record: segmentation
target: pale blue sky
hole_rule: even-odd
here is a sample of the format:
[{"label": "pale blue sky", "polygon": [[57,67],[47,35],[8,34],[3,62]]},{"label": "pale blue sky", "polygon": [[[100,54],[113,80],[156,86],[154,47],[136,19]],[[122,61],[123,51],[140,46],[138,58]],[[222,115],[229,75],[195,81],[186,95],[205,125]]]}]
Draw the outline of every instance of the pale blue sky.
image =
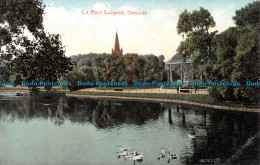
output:
[{"label": "pale blue sky", "polygon": [[102,2],[106,2],[110,4],[112,8],[112,9],[116,9],[120,7],[120,6],[124,6],[126,5],[135,7],[139,9],[151,10],[163,8],[169,8],[176,7],[181,11],[185,9],[190,10],[198,9],[199,7],[203,7],[208,9],[209,10],[226,8],[232,6],[231,10],[236,10],[256,0],[104,0],[51,0],[44,0],[45,5],[46,4],[52,4],[57,7],[63,6],[66,10],[70,10],[73,8],[80,8],[91,9],[92,6],[97,3]]},{"label": "pale blue sky", "polygon": [[[148,54],[152,53],[156,55],[165,55],[166,60],[171,58],[175,54],[182,37],[178,35],[176,27],[180,13],[186,9],[189,11],[197,10],[201,7],[207,8],[214,18],[216,26],[213,30],[217,30],[221,32],[231,26],[235,26],[232,18],[235,14],[235,11],[240,9],[255,0],[105,0],[42,0],[46,6],[44,21],[45,29],[50,32],[62,34],[63,43],[66,47],[66,55],[69,56],[81,53],[110,53],[114,44],[116,28],[119,34],[119,42],[123,49],[123,53],[129,53]],[[128,10],[139,11],[146,11],[148,15],[142,16],[130,16],[92,15],[83,15],[82,10],[93,10],[108,10],[113,11],[124,10],[126,13]]]}]

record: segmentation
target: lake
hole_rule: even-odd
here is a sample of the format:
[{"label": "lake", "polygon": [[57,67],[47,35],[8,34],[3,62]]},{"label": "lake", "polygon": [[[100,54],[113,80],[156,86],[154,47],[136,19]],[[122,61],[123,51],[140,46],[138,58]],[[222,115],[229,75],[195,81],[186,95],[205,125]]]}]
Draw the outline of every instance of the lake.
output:
[{"label": "lake", "polygon": [[[97,165],[127,165],[138,164],[142,165],[185,164],[219,164],[226,163],[231,164],[244,163],[246,164],[259,163],[259,113],[227,111],[217,110],[178,104],[141,101],[103,99],[94,99],[67,97],[63,93],[45,95],[43,93],[36,97],[27,96],[17,97],[14,92],[0,92],[0,165]],[[139,162],[118,157],[119,146],[128,147],[131,153],[135,151],[144,153],[144,157],[143,161]],[[157,159],[162,147],[177,155],[177,159],[171,159],[169,163],[168,158]],[[191,132],[195,133],[195,138],[190,137]]]}]

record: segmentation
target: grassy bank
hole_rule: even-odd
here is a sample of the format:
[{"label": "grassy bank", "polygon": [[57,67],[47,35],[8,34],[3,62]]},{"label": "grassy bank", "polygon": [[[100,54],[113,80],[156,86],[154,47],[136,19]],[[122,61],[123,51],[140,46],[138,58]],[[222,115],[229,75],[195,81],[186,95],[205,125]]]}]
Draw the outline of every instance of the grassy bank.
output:
[{"label": "grassy bank", "polygon": [[[0,87],[0,91],[15,91],[13,92],[18,91],[29,92],[29,88],[25,88],[13,87]],[[68,91],[70,90],[59,88],[52,88],[51,91]],[[40,91],[48,91],[43,87],[42,88],[41,86]]]},{"label": "grassy bank", "polygon": [[192,102],[204,104],[215,105],[224,106],[241,108],[242,107],[256,109],[256,108],[260,108],[260,104],[249,104],[241,102],[222,102],[215,100],[209,95],[201,95],[181,94],[165,94],[143,93],[117,93],[113,92],[109,93],[105,92],[87,92],[76,91],[72,92],[69,92],[69,94],[80,95],[102,96],[115,96],[120,97],[145,98],[164,99],[179,100]]},{"label": "grassy bank", "polygon": [[97,90],[112,90],[116,89],[131,90],[146,89],[148,89],[161,88],[157,86],[123,86],[121,87],[96,87]]},{"label": "grassy bank", "polygon": [[11,87],[8,88],[4,87],[0,87],[0,91],[29,91],[28,88],[15,88],[17,87],[9,88]]}]

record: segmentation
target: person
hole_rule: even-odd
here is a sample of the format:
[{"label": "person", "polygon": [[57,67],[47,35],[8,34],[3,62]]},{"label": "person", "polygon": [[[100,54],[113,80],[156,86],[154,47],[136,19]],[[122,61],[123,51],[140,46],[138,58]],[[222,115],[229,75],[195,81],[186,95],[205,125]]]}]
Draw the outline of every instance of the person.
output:
[{"label": "person", "polygon": [[179,86],[177,86],[177,94],[179,94]]},{"label": "person", "polygon": [[195,93],[196,95],[197,88],[196,84],[195,87]]}]

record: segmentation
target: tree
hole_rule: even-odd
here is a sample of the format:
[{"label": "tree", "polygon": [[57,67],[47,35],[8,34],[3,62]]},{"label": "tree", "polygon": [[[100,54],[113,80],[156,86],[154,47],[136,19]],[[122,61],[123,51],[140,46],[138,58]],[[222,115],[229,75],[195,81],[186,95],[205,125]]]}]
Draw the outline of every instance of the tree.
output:
[{"label": "tree", "polygon": [[255,26],[248,25],[245,27],[239,28],[239,34],[240,34],[237,46],[236,47],[236,55],[234,59],[234,69],[231,76],[231,80],[233,81],[237,81],[241,83],[241,87],[235,87],[234,90],[234,95],[236,99],[240,100],[255,101],[259,101],[260,91],[260,87],[256,85],[257,86],[250,86],[246,85],[247,81],[254,82],[258,82],[260,78],[260,60],[259,53],[260,55],[259,40],[259,35],[260,27],[259,25]]},{"label": "tree", "polygon": [[107,65],[109,65],[111,61],[112,61],[118,57],[111,55],[101,54],[103,55],[98,55],[93,58],[92,61],[92,67],[95,79],[95,80],[100,81],[108,81],[109,78],[107,76]]},{"label": "tree", "polygon": [[[9,60],[15,56],[14,60],[11,61],[12,67],[18,74],[19,82],[22,78],[27,81],[33,81],[37,82],[42,81],[50,82],[57,81],[59,77],[65,73],[67,73],[70,68],[71,70],[71,64],[69,58],[65,57],[64,53],[64,49],[61,43],[59,35],[54,35],[48,34],[44,31],[42,22],[43,20],[44,6],[41,0],[2,0],[0,3],[0,42],[1,46],[5,46],[5,51],[1,52],[0,60],[8,57]],[[24,33],[26,29],[31,33],[32,37],[28,38]],[[36,85],[31,88],[33,92],[37,93],[39,89]],[[48,90],[52,86],[45,86]]]},{"label": "tree", "polygon": [[260,23],[259,18],[260,20],[260,2],[258,1],[256,1],[252,3],[239,10],[236,11],[236,15],[233,17],[233,21],[234,19],[236,25],[238,26],[255,25],[259,25]]},{"label": "tree", "polygon": [[35,32],[39,29],[43,29],[43,23],[42,25],[44,10],[44,6],[41,0],[1,0],[0,3],[0,23],[8,22],[8,30],[13,34],[21,33],[26,27],[30,32]]},{"label": "tree", "polygon": [[78,69],[80,73],[81,71],[85,76],[87,81],[94,82],[95,80],[95,79],[92,68],[89,66],[88,66],[84,65],[86,66],[82,66]]},{"label": "tree", "polygon": [[[37,31],[37,29],[42,29],[43,27],[42,21],[43,19],[44,5],[42,4],[41,0],[1,0],[0,3],[0,63],[5,63],[5,65],[0,67],[0,76],[6,80],[10,78],[7,78],[13,73],[9,64],[13,56],[13,51],[18,50],[16,47],[19,43],[20,39],[23,34],[24,29],[28,29],[32,33]],[[4,47],[6,49],[1,49]]]},{"label": "tree", "polygon": [[194,55],[193,58],[195,62],[195,63],[202,64],[206,63],[211,60],[215,60],[215,56],[212,49],[213,45],[213,41],[214,37],[217,32],[218,31],[212,32],[210,34],[209,30],[210,28],[215,26],[215,22],[209,11],[201,7],[199,11],[196,10],[191,13],[186,10],[182,13],[180,14],[179,19],[177,24],[178,34],[186,35],[186,37],[185,41],[181,42],[178,48],[178,51],[183,54],[184,58],[184,59],[188,56]]},{"label": "tree", "polygon": [[71,81],[71,86],[69,86],[70,91],[73,91],[78,90],[84,88],[86,87],[84,86],[80,86],[78,85],[78,81],[85,82],[89,81],[87,80],[85,74],[80,71],[78,71],[75,67],[73,70],[68,73],[67,79],[70,83]]},{"label": "tree", "polygon": [[162,55],[161,54],[158,58],[159,62],[159,66],[161,70],[165,69],[165,61],[164,63],[165,57]]},{"label": "tree", "polygon": [[[13,67],[15,71],[23,77],[24,77],[25,81],[30,82],[32,81],[37,82],[43,81],[46,82],[55,82],[64,74],[68,73],[72,66],[70,59],[65,56],[65,51],[60,40],[60,35],[55,35],[47,34],[43,31],[38,31],[40,32],[35,33],[36,39],[32,41],[29,40],[28,37],[23,37],[23,41],[21,45],[25,47],[25,51],[16,55],[16,57],[13,61]],[[32,91],[36,92],[40,89],[36,88],[39,86],[32,86]],[[51,89],[52,86],[44,86],[48,89]]]},{"label": "tree", "polygon": [[[260,76],[259,69],[260,71],[259,44],[259,36],[260,26],[253,21],[256,18],[254,17],[249,18],[255,11],[259,3],[254,2],[245,7],[240,10],[236,11],[236,16],[232,17],[237,21],[238,26],[230,28],[218,35],[216,41],[216,50],[217,60],[214,65],[208,65],[206,71],[207,76],[213,81],[222,82],[220,81],[229,82],[238,82],[241,84],[237,86],[210,87],[209,91],[212,96],[218,99],[223,100],[240,100],[252,102],[256,102],[259,101],[260,90],[259,86],[248,86],[246,81],[255,82],[259,81]],[[258,22],[257,20],[254,21]]]},{"label": "tree", "polygon": [[117,58],[112,61],[107,65],[107,69],[106,76],[107,76],[109,81],[113,82],[117,82],[126,81],[127,79],[125,70],[124,57],[119,57]]},{"label": "tree", "polygon": [[124,57],[125,71],[126,69],[127,82],[129,82],[129,84],[133,84],[135,80],[136,81],[142,81],[143,79],[143,67],[145,63],[145,61],[141,57],[136,54],[126,54]]},{"label": "tree", "polygon": [[145,61],[145,63],[143,67],[143,75],[144,81],[150,81],[148,82],[155,81],[161,81],[163,77],[163,73],[161,69],[160,62],[159,64],[159,59],[154,55],[145,55],[147,56],[143,56],[143,58]]}]

